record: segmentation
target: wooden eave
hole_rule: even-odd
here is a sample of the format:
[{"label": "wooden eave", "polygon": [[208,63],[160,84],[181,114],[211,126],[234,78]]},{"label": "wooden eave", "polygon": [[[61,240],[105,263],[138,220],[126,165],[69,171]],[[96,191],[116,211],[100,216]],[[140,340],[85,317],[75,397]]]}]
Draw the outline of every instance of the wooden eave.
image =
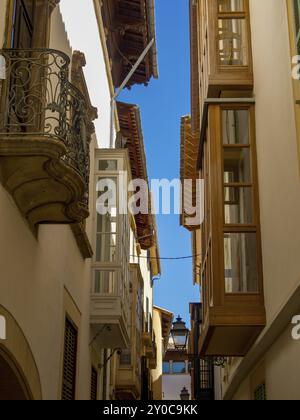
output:
[{"label": "wooden eave", "polygon": [[174,317],[173,313],[170,312],[165,309],[155,306],[154,307],[155,310],[159,311],[161,317],[162,331],[162,337],[164,341],[165,347],[166,349],[168,345],[168,344],[173,321]]},{"label": "wooden eave", "polygon": [[[191,116],[186,116],[181,118],[181,151],[180,174],[182,184],[184,187],[184,180],[193,180],[193,185],[191,191],[188,191],[188,197],[191,203],[195,204],[196,200],[196,186],[195,184],[199,177],[197,167],[198,154],[199,146],[199,136],[193,134],[191,123]],[[184,194],[182,194],[182,213],[180,219],[181,225],[191,231],[195,230],[199,228],[199,226],[191,226],[187,225],[186,220],[187,216],[184,212]]]},{"label": "wooden eave", "polygon": [[158,232],[155,214],[152,214],[153,227],[154,243],[154,244],[150,250],[150,255],[151,259],[150,262],[152,274],[152,276],[156,277],[161,275],[161,268],[160,253],[158,237]]},{"label": "wooden eave", "polygon": [[[201,248],[199,249],[197,245],[197,230],[196,230],[192,232],[192,244],[193,264],[193,281],[194,285],[199,284],[200,284],[201,272],[202,267],[202,263]],[[201,245],[201,240],[200,242],[200,247]]]},{"label": "wooden eave", "polygon": [[[139,108],[135,105],[118,102],[117,105],[120,128],[120,132],[122,139],[122,146],[128,149],[131,167],[132,179],[142,179],[148,183],[148,179],[147,168],[143,137],[141,125],[141,121]],[[135,215],[135,219],[137,230],[137,241],[140,245],[142,249],[147,250],[155,246],[155,235],[154,222],[151,210],[151,198],[149,192],[148,201],[149,206],[148,214],[139,214]]]},{"label": "wooden eave", "polygon": [[[107,39],[107,46],[111,64],[113,81],[115,88],[119,87],[135,63],[151,40],[156,38],[155,31],[154,0],[102,0],[102,17]],[[158,78],[156,42],[152,49],[147,55],[127,85],[128,88],[136,84],[147,84],[150,80],[152,76]]]}]

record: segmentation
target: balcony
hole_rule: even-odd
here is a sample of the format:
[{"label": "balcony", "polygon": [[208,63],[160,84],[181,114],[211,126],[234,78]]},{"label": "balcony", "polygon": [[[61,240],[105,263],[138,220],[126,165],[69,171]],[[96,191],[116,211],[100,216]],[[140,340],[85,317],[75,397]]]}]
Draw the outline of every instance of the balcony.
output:
[{"label": "balcony", "polygon": [[91,299],[91,311],[90,320],[92,328],[93,336],[96,336],[101,348],[114,349],[116,348],[125,349],[129,346],[128,322],[130,314],[129,312],[130,308],[128,290],[121,275],[121,270],[95,270],[94,274]]},{"label": "balcony", "polygon": [[136,400],[140,399],[141,395],[141,356],[138,347],[140,346],[140,342],[133,340],[132,349],[123,351],[120,357],[119,362],[116,378],[115,391],[117,400]]},{"label": "balcony", "polygon": [[93,208],[98,210],[94,217],[93,240],[94,248],[91,299],[90,320],[93,336],[97,337],[100,347],[110,349],[120,348],[125,349],[129,348],[130,325],[130,289],[129,285],[130,271],[129,253],[130,247],[130,214],[121,214],[119,210],[122,205],[121,201],[116,198],[111,208],[103,210],[99,204],[106,193],[106,182],[110,182],[108,188],[114,188],[118,192],[120,187],[124,188],[124,180],[121,175],[126,172],[130,175],[127,150],[107,149],[96,150],[94,180],[98,191]]},{"label": "balcony", "polygon": [[150,313],[146,314],[145,312],[144,317],[144,325],[142,337],[142,342],[146,349],[146,353],[150,348],[150,352],[152,348],[153,328],[152,321],[152,317]]},{"label": "balcony", "polygon": [[157,347],[155,339],[155,333],[153,338],[152,345],[152,350],[149,359],[149,368],[152,369],[156,369],[157,367]]},{"label": "balcony", "polygon": [[149,359],[149,365],[150,369],[155,369],[157,365],[157,348],[155,340],[155,334],[153,328],[153,323],[151,314],[149,313],[148,315],[144,313],[144,328],[142,338],[142,342],[144,346],[144,352],[145,356]]},{"label": "balcony", "polygon": [[25,50],[5,49],[0,52],[5,61],[5,76],[0,82],[0,146],[1,180],[3,185],[12,196],[19,209],[32,228],[36,228],[39,223],[71,224],[81,222],[88,217],[89,159],[89,143],[87,133],[88,118],[85,98],[78,89],[69,82],[69,57],[61,52],[47,49]]},{"label": "balcony", "polygon": [[139,400],[141,393],[141,383],[140,374],[135,373],[132,369],[123,369],[118,372],[115,391],[117,400]]},{"label": "balcony", "polygon": [[[101,2],[102,8],[102,19],[106,35],[106,40],[109,57],[111,62],[113,83],[115,87],[119,87],[131,69],[132,63],[136,62],[139,57],[150,41],[156,38],[155,33],[155,14],[153,0],[131,0],[127,1],[111,0],[104,0]],[[151,77],[158,78],[157,49],[155,44],[142,62],[137,70],[128,82],[126,87],[130,87],[136,84],[146,84],[150,82]]]},{"label": "balcony", "polygon": [[142,325],[143,291],[143,279],[139,264],[130,264],[130,277],[131,281],[130,292],[130,311],[131,315],[130,330],[130,341],[129,348],[123,351],[118,359],[115,389],[116,400],[137,400],[141,398],[141,369],[142,341],[141,336],[143,324]]}]

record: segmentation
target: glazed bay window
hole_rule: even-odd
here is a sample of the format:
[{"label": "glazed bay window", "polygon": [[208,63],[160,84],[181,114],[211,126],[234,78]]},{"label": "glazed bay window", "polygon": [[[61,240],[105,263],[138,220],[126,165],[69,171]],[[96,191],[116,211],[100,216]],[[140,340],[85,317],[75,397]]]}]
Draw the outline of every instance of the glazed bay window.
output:
[{"label": "glazed bay window", "polygon": [[218,48],[220,64],[226,66],[247,66],[249,63],[248,38],[247,17],[246,15],[245,0],[218,0]]},{"label": "glazed bay window", "polygon": [[[257,257],[257,235],[256,218],[254,207],[254,194],[257,188],[254,184],[254,174],[256,170],[254,166],[255,158],[254,147],[251,130],[251,112],[249,108],[242,109],[221,108],[221,123],[224,181],[224,221],[225,225],[224,234],[224,250],[225,284],[226,293],[255,293],[259,291],[259,283]],[[242,227],[247,227],[246,232],[241,231]]]},{"label": "glazed bay window", "polygon": [[96,294],[114,294],[116,291],[116,273],[115,271],[103,270],[97,270],[97,268],[94,272],[94,281],[93,292]]},{"label": "glazed bay window", "polygon": [[200,339],[203,356],[244,356],[265,325],[265,318],[259,212],[258,177],[257,173],[255,135],[255,106],[250,102],[236,103],[221,102],[217,105],[209,105],[206,140],[203,145],[201,169],[205,182],[205,219],[201,228],[203,254],[202,272],[203,326]]},{"label": "glazed bay window", "polygon": [[94,183],[95,187],[94,219],[94,254],[92,268],[91,295],[92,302],[91,307],[91,320],[95,334],[99,333],[99,343],[106,348],[127,348],[130,334],[130,305],[129,282],[130,224],[128,214],[121,214],[119,193],[120,185],[123,181],[122,174],[127,172],[130,182],[130,169],[128,155],[126,150],[106,150],[102,149],[96,151],[96,155]]},{"label": "glazed bay window", "polygon": [[255,233],[226,233],[224,236],[224,253],[225,275],[225,287],[226,293],[257,293],[259,280],[258,277],[257,254],[257,242]]},{"label": "glazed bay window", "polygon": [[96,250],[96,262],[114,262],[116,259],[117,232],[117,211],[114,207],[109,214],[103,215],[97,214],[97,227]]},{"label": "glazed bay window", "polygon": [[[197,22],[197,26],[192,31],[197,34],[198,38],[193,40],[192,51],[192,57],[200,62],[199,68],[200,70],[200,105],[207,98],[215,98],[222,97],[225,92],[234,92],[243,90],[249,92],[253,91],[253,79],[251,33],[249,5],[249,0],[198,0],[197,4],[192,8],[192,21]],[[194,77],[198,77],[195,73]]]}]

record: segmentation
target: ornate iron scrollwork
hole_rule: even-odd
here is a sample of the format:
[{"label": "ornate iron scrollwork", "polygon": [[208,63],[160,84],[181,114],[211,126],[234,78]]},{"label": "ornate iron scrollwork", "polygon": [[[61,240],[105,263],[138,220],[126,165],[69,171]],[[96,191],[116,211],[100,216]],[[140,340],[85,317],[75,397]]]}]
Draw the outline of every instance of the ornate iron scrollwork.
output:
[{"label": "ornate iron scrollwork", "polygon": [[22,50],[12,49],[0,50],[0,55],[4,58],[5,66],[5,79],[0,81],[1,87],[0,133],[8,137],[24,136],[49,137],[63,142],[66,148],[66,154],[60,158],[82,175],[85,183],[85,190],[82,203],[86,208],[88,205],[89,173],[90,166],[89,153],[89,145],[87,141],[87,129],[88,121],[86,100],[79,90],[69,82],[69,70],[70,60],[68,56],[61,52],[49,49]]}]

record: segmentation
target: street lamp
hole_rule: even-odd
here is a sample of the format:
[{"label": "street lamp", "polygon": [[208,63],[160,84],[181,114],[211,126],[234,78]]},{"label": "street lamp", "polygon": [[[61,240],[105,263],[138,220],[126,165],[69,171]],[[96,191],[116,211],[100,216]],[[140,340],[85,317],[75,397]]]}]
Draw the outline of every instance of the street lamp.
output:
[{"label": "street lamp", "polygon": [[[187,349],[187,343],[189,336],[189,331],[186,327],[186,324],[179,315],[176,320],[173,324],[171,331],[171,335],[173,340],[175,349],[178,351],[183,351]],[[226,364],[226,358],[221,356],[217,357],[201,357],[197,354],[198,355],[191,354],[187,354],[190,361],[194,360],[201,359],[208,362],[208,363],[212,363],[213,366],[218,367],[224,368]]]},{"label": "street lamp", "polygon": [[185,323],[179,315],[175,322],[173,322],[173,326],[171,331],[171,335],[173,340],[175,349],[178,350],[185,350],[187,346],[187,343],[189,335],[189,331],[186,327]]},{"label": "street lamp", "polygon": [[182,401],[186,401],[190,400],[190,396],[189,391],[185,388],[187,387],[184,387],[181,392],[180,394],[180,398]]}]

